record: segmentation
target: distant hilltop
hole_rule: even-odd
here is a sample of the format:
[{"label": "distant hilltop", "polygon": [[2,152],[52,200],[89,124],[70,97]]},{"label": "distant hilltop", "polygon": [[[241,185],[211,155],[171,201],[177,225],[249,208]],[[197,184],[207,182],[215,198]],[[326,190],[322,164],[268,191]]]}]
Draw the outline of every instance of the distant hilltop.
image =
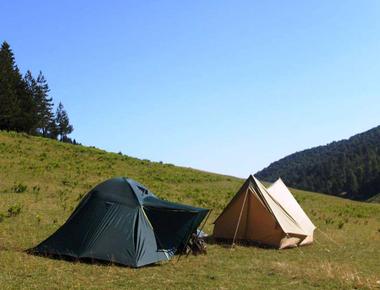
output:
[{"label": "distant hilltop", "polygon": [[370,200],[376,200],[376,195],[380,194],[380,125],[370,130],[353,136],[351,138],[328,144],[324,146],[319,146],[289,155],[271,164],[266,168],[256,173],[256,177],[269,182],[274,182],[279,176],[290,186],[307,190],[327,193],[361,201]]}]

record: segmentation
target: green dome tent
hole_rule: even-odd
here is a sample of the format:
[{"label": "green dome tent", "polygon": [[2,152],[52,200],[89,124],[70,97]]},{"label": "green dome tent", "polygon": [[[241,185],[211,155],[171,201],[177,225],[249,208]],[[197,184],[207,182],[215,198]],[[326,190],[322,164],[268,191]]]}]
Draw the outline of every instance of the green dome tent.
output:
[{"label": "green dome tent", "polygon": [[36,254],[68,257],[80,259],[85,258],[107,261],[134,267],[138,267],[164,260],[168,260],[174,255],[176,251],[184,247],[191,234],[195,231],[207,214],[209,210],[164,201],[158,198],[145,187],[131,179],[121,177],[108,180],[98,185],[85,196],[64,225],[48,238],[37,246],[28,251]]}]

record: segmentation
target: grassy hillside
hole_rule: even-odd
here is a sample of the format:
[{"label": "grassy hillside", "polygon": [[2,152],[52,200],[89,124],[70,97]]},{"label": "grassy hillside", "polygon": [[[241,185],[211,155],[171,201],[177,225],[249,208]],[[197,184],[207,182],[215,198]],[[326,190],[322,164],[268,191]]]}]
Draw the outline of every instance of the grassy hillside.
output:
[{"label": "grassy hillside", "polygon": [[380,192],[380,125],[367,131],[356,135],[348,139],[330,143],[324,146],[319,146],[289,155],[271,164],[256,174],[259,178],[269,181],[273,181],[280,177],[288,184],[297,188],[314,191],[323,192],[348,198],[362,201],[370,199]]},{"label": "grassy hillside", "polygon": [[212,232],[212,222],[243,182],[239,179],[166,164],[154,163],[90,148],[65,144],[50,140],[20,134],[0,132],[0,286],[5,289],[28,288],[40,289],[69,288],[98,288],[102,289],[119,288],[124,289],[134,287],[149,289],[179,288],[184,289],[290,289],[331,289],[374,288],[380,286],[380,251],[380,204],[365,204],[312,193],[294,190],[294,194],[321,232],[316,231],[316,243],[308,247],[283,251],[239,246],[233,249],[222,245],[208,245],[209,255],[198,257],[189,257],[139,269],[132,269],[124,267],[69,262],[28,255],[23,250],[35,245],[53,232],[65,221],[84,194],[97,183],[113,176],[128,176],[146,185],[161,198],[215,209],[206,227],[207,232]]}]

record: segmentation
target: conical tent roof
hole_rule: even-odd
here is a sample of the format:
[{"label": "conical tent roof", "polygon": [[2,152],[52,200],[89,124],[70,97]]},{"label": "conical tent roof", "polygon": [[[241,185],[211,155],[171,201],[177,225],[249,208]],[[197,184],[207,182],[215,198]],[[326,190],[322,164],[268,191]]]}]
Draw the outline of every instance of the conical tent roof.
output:
[{"label": "conical tent roof", "polygon": [[268,188],[268,191],[271,195],[274,198],[283,206],[286,211],[290,213],[297,223],[303,230],[303,231],[309,235],[312,235],[316,227],[311,221],[299,204],[286,186],[283,182],[281,178],[280,178]]},{"label": "conical tent roof", "polygon": [[250,175],[238,192],[215,221],[214,234],[215,238],[247,240],[250,240],[282,248],[297,245],[307,238],[310,234],[309,228],[301,221],[299,212],[294,212],[293,207],[289,206],[292,202],[286,202],[290,196],[278,198],[268,190],[265,187],[262,183],[253,176]]},{"label": "conical tent roof", "polygon": [[284,232],[287,233],[297,234],[304,235],[305,233],[304,229],[298,223],[293,214],[286,209],[281,202],[280,202],[270,194],[268,190],[254,177],[253,177],[258,185],[261,193],[265,199],[268,203],[270,209]]},{"label": "conical tent roof", "polygon": [[85,196],[64,225],[48,238],[30,251],[37,254],[96,259],[113,262],[134,267],[138,267],[163,260],[168,260],[179,249],[184,246],[192,232],[194,232],[207,214],[208,210],[164,201],[158,198],[144,186],[131,179],[121,177],[108,180],[98,185]]}]

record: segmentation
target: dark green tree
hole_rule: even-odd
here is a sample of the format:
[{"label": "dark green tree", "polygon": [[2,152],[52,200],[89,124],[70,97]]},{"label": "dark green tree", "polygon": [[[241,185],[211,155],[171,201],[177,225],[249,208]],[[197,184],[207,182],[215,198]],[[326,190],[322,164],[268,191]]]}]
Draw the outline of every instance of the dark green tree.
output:
[{"label": "dark green tree", "polygon": [[19,91],[23,89],[22,78],[18,68],[15,63],[14,55],[8,43],[3,41],[0,51],[0,129],[11,130],[15,130],[20,131],[20,128],[18,128],[20,120],[21,110],[19,95],[22,93]]},{"label": "dark green tree", "polygon": [[31,134],[38,134],[38,127],[40,122],[40,118],[37,98],[38,92],[38,88],[36,80],[33,77],[31,71],[28,70],[24,77],[24,82],[26,87],[27,99],[29,103],[26,107],[21,109],[24,111],[25,117],[24,115],[24,120],[29,122],[28,127],[29,127],[27,132]]},{"label": "dark green tree", "polygon": [[55,120],[53,110],[53,106],[54,106],[52,98],[49,95],[50,90],[46,80],[44,76],[40,70],[40,72],[36,81],[37,90],[36,93],[35,98],[37,105],[37,109],[39,118],[38,131],[45,137],[56,138],[55,127]]},{"label": "dark green tree", "polygon": [[348,171],[346,183],[346,187],[345,189],[352,194],[356,194],[358,193],[359,185],[357,181],[357,178],[352,169],[351,169]]},{"label": "dark green tree", "polygon": [[57,132],[60,137],[61,142],[62,141],[68,141],[68,137],[67,137],[73,130],[73,126],[70,124],[68,115],[64,108],[62,103],[60,102],[57,108],[56,114],[56,118]]}]

